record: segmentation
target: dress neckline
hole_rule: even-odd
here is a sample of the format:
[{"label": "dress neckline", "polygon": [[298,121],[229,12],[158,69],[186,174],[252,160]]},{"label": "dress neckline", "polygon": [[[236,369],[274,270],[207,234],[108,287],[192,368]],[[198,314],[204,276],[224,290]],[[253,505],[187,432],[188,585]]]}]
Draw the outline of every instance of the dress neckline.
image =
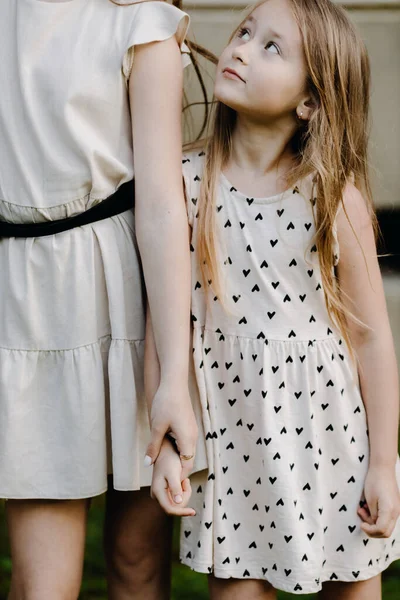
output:
[{"label": "dress neckline", "polygon": [[248,194],[246,194],[238,190],[227,178],[222,172],[221,174],[221,181],[224,188],[231,193],[234,192],[236,196],[242,198],[243,200],[247,200],[251,199],[252,203],[259,204],[270,204],[281,201],[294,194],[296,189],[292,187],[280,193],[267,197],[254,197]]}]

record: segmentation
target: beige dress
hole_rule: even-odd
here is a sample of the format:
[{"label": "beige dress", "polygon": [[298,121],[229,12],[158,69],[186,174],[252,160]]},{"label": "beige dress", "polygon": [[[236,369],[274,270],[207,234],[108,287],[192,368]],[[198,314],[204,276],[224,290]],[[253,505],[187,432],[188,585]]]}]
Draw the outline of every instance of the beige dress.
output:
[{"label": "beige dress", "polygon": [[[150,482],[151,470],[142,468],[149,428],[143,397],[143,363],[144,312],[141,270],[135,240],[133,212],[129,211],[118,216],[53,236],[28,239],[0,239],[0,497],[65,499],[89,497],[103,492],[107,486],[107,473],[113,472],[115,489],[132,491]],[[107,0],[70,0],[62,3],[37,0],[0,0],[0,219],[15,223],[47,222],[79,214],[113,193],[119,185],[133,178],[132,142],[127,85],[136,45],[168,38],[176,34],[182,44],[188,27],[188,16],[165,2],[147,2],[119,8]]]}]

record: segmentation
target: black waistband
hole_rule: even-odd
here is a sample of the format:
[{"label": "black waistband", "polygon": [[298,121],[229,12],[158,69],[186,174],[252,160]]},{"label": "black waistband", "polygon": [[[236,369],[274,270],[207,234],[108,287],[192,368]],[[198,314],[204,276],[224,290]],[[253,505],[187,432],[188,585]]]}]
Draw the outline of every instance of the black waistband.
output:
[{"label": "black waistband", "polygon": [[0,237],[19,237],[23,238],[34,237],[41,237],[55,234],[111,217],[115,216],[134,207],[134,182],[130,181],[121,185],[116,192],[104,200],[82,213],[65,219],[40,223],[31,223],[17,224],[0,221]]}]

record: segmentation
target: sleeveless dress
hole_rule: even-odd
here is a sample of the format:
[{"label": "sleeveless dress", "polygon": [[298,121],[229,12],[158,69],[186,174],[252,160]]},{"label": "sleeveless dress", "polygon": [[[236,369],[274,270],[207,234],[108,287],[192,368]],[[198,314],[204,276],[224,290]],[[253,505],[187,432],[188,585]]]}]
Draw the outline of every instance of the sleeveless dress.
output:
[{"label": "sleeveless dress", "polygon": [[[312,182],[306,180],[294,188],[271,198],[251,198],[240,192],[221,174],[217,203],[217,219],[221,241],[219,249],[220,267],[225,291],[226,311],[211,293],[207,307],[196,254],[197,207],[205,153],[191,152],[183,159],[189,219],[192,229],[192,266],[193,356],[201,401],[209,467],[208,473],[199,473],[192,478],[193,496],[191,504],[197,511],[196,517],[183,519],[181,538],[181,561],[196,571],[214,574],[217,578],[266,579],[277,589],[296,594],[316,593],[324,581],[358,581],[374,577],[400,556],[400,519],[391,539],[371,539],[361,530],[356,508],[363,499],[363,486],[369,463],[369,448],[366,415],[355,370],[339,333],[328,317],[314,237]],[[336,264],[339,259],[339,248],[336,240]],[[400,462],[396,469],[400,483]]]},{"label": "sleeveless dress", "polygon": [[[0,497],[19,499],[39,498],[62,499],[84,498],[100,494],[107,488],[107,473],[114,474],[114,488],[131,491],[151,482],[151,469],[142,468],[148,435],[148,422],[143,393],[144,305],[143,281],[137,252],[133,211],[128,211],[112,218],[48,237],[25,239],[0,239]],[[64,2],[46,2],[42,0],[1,0],[0,13],[0,219],[14,223],[35,223],[66,218],[84,211],[104,199],[134,175],[128,93],[128,83],[136,45],[166,39],[176,34],[182,49],[189,17],[166,2],[146,2],[118,8],[108,0],[71,0]]]}]

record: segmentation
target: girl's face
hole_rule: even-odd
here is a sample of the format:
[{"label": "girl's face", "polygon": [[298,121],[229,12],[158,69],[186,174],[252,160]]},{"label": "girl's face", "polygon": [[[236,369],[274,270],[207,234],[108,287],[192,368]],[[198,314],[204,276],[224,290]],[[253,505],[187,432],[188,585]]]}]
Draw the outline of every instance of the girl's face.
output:
[{"label": "girl's face", "polygon": [[296,108],[307,99],[306,82],[306,71],[301,34],[291,9],[290,0],[267,0],[263,4],[254,10],[242,24],[227,47],[222,54],[218,65],[215,89],[215,95],[217,99],[237,112],[265,122],[272,121],[288,115],[295,115]]}]

